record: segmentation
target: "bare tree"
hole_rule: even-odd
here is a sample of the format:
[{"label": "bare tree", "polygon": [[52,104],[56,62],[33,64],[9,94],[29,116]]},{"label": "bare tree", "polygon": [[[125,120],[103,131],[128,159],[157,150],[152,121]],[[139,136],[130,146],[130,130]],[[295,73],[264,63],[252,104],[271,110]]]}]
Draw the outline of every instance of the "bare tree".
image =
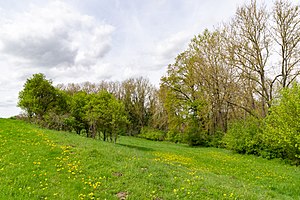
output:
[{"label": "bare tree", "polygon": [[300,27],[300,10],[298,5],[292,5],[289,1],[279,0],[275,2],[273,11],[273,15],[274,23],[272,29],[272,31],[276,44],[279,45],[278,52],[280,59],[280,66],[281,70],[279,74],[274,79],[273,84],[276,80],[280,80],[280,84],[282,88],[288,87],[297,77],[300,73]]},{"label": "bare tree", "polygon": [[232,58],[236,67],[239,69],[241,77],[245,77],[249,80],[249,84],[256,87],[250,89],[253,89],[255,93],[251,95],[259,97],[261,104],[261,115],[266,116],[268,107],[271,107],[270,96],[270,87],[266,71],[268,62],[270,56],[271,42],[271,36],[268,29],[269,14],[264,6],[258,7],[256,1],[252,1],[251,4],[238,8],[236,15],[231,24],[231,36],[227,39],[233,49],[232,50]]}]

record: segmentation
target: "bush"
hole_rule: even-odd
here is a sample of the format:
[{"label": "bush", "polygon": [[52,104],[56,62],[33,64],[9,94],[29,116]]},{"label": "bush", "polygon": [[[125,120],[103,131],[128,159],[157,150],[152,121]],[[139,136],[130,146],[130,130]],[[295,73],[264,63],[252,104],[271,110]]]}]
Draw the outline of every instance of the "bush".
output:
[{"label": "bush", "polygon": [[219,130],[214,133],[215,134],[209,135],[209,146],[214,147],[220,148],[224,148],[225,147],[223,141],[222,141],[224,136],[224,132]]},{"label": "bush", "polygon": [[206,121],[200,120],[196,117],[192,117],[192,118],[187,119],[175,128],[169,130],[166,135],[166,140],[177,143],[179,142],[188,144],[190,146],[210,146],[210,137],[208,134],[207,124]]},{"label": "bush", "polygon": [[247,119],[238,121],[231,124],[229,127],[228,131],[224,137],[222,141],[224,144],[226,148],[233,150],[239,153],[251,154],[260,155],[260,153],[263,148],[262,139],[261,141],[262,129],[262,120],[252,117],[248,117]]},{"label": "bush", "polygon": [[183,133],[178,132],[180,131],[169,130],[166,134],[165,140],[168,141],[177,143],[180,142],[180,143],[183,142],[183,138],[182,140],[183,136],[182,138]]},{"label": "bush", "polygon": [[194,131],[192,131],[186,134],[185,140],[185,144],[186,143],[190,146],[209,146],[209,139],[207,134],[202,132],[200,132],[196,130]]},{"label": "bush", "polygon": [[272,151],[275,155],[275,157],[283,158],[284,159],[288,159],[292,161],[296,164],[300,164],[300,107],[300,87],[298,84],[294,84],[291,88],[285,89],[281,92],[281,96],[279,100],[275,102],[272,108],[271,108],[269,116],[265,119],[266,126],[263,137],[264,142],[268,147],[269,151]]},{"label": "bush", "polygon": [[70,131],[72,130],[71,125],[70,127],[67,123],[67,120],[69,116],[65,114],[66,115],[60,114],[55,113],[57,112],[48,112],[44,117],[44,119],[39,121],[39,125],[40,125],[46,128],[57,130],[62,131],[60,130],[66,131]]},{"label": "bush", "polygon": [[141,133],[137,136],[143,138],[150,140],[158,141],[162,141],[165,140],[166,134],[165,132],[152,128],[148,127],[144,127],[141,129]]},{"label": "bush", "polygon": [[185,134],[184,143],[186,143],[190,146],[209,146],[209,139],[207,133],[203,131],[199,130],[199,128],[193,127],[193,128],[191,127]]}]

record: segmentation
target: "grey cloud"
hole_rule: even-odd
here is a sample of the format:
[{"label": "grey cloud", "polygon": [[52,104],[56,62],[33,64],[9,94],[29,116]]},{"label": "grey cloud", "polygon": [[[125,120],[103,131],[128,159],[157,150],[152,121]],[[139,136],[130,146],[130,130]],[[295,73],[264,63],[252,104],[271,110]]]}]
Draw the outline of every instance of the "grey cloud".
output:
[{"label": "grey cloud", "polygon": [[61,2],[54,2],[43,8],[34,7],[27,13],[21,13],[0,26],[0,52],[18,58],[23,59],[35,67],[43,67],[47,68],[58,67],[67,67],[79,65],[92,65],[96,63],[98,59],[103,57],[111,50],[111,37],[114,27],[108,24],[98,22],[92,17],[80,13],[72,8]]},{"label": "grey cloud", "polygon": [[74,59],[77,53],[77,50],[72,50],[67,43],[64,38],[55,35],[49,38],[41,37],[26,36],[22,37],[17,40],[9,40],[3,41],[4,49],[3,47],[2,52],[18,57],[24,58],[32,63],[36,66],[45,67],[51,67],[60,64],[74,65]]}]

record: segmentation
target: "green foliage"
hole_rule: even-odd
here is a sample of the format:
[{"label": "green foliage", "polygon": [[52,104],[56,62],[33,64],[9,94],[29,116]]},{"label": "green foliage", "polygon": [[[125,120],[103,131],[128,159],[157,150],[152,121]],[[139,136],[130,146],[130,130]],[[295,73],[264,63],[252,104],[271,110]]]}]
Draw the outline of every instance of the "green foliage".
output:
[{"label": "green foliage", "polygon": [[42,74],[34,74],[31,78],[27,79],[27,80],[22,91],[20,91],[19,95],[19,99],[18,106],[24,110],[25,110],[27,114],[30,118],[34,116],[39,117],[37,118],[42,119],[44,115],[48,111],[54,107],[57,99],[57,91],[52,85],[52,84],[51,80],[46,80],[45,76]]},{"label": "green foliage", "polygon": [[169,130],[166,134],[166,136],[165,140],[167,141],[176,142],[174,143],[182,142],[183,144],[183,134],[177,131],[171,130]]},{"label": "green foliage", "polygon": [[67,123],[66,119],[70,116],[70,112],[69,97],[65,92],[60,90],[56,88],[56,98],[54,103],[53,101],[53,107],[46,112],[43,116],[43,119],[38,123],[44,127],[56,130],[72,131],[72,127]]},{"label": "green foliage", "polygon": [[300,116],[300,87],[298,84],[294,84],[291,88],[287,88],[281,91],[281,96],[275,101],[273,103],[268,116],[264,119],[258,119],[251,117],[231,124],[226,135],[223,139],[223,143],[227,148],[235,151],[241,153],[253,154],[268,158],[280,158],[289,160],[294,164],[300,164],[300,124],[299,120]]},{"label": "green foliage", "polygon": [[82,91],[77,91],[69,92],[53,87],[51,81],[46,79],[43,74],[34,74],[32,78],[28,79],[19,95],[19,107],[26,111],[29,118],[33,118],[35,122],[44,127],[59,130],[66,130],[70,131],[74,130],[77,134],[81,134],[82,130],[85,130],[87,137],[100,138],[102,134],[105,141],[108,137],[116,142],[118,135],[123,133],[125,126],[128,122],[126,115],[124,104],[115,98],[112,94],[105,90],[99,92],[89,93]]},{"label": "green foliage", "polygon": [[69,101],[70,107],[70,117],[66,119],[66,123],[70,125],[75,131],[78,134],[80,134],[83,129],[85,129],[87,133],[89,128],[88,122],[89,121],[85,120],[85,113],[86,115],[85,106],[87,105],[89,98],[88,100],[88,95],[86,92],[80,91],[71,96]]},{"label": "green foliage", "polygon": [[215,131],[213,134],[209,134],[208,137],[209,139],[208,146],[212,147],[221,148],[225,148],[223,141],[223,136],[224,138],[225,134],[223,131],[219,130]]},{"label": "green foliage", "polygon": [[72,130],[70,125],[67,122],[68,116],[70,115],[66,114],[58,113],[53,111],[49,111],[45,116],[44,114],[44,119],[38,122],[38,124],[44,127],[51,129],[57,130],[70,131]]},{"label": "green foliage", "polygon": [[150,140],[157,141],[164,141],[166,136],[166,133],[163,131],[149,127],[144,127],[141,129],[141,133],[138,136],[138,137],[143,138]]},{"label": "green foliage", "polygon": [[207,146],[208,140],[208,112],[208,103],[203,91],[201,89],[201,84],[195,75],[196,71],[195,67],[193,65],[193,57],[191,57],[190,52],[186,51],[178,56],[174,65],[169,65],[168,72],[168,76],[162,78],[162,82],[161,87],[166,93],[164,106],[168,114],[168,124],[169,132],[167,138],[171,141],[187,143],[192,146],[202,145],[203,146]]},{"label": "green foliage", "polygon": [[107,133],[110,137],[110,139],[116,142],[119,131],[123,129],[127,122],[124,104],[120,101],[116,99],[113,95],[106,91],[102,89],[99,93],[90,95],[90,98],[87,104],[84,108],[86,112],[84,117],[89,123],[91,131],[91,138],[95,138],[97,133],[102,133],[104,142],[107,138]]},{"label": "green foliage", "polygon": [[300,107],[300,88],[299,84],[294,84],[291,88],[287,88],[281,91],[281,96],[274,104],[270,111],[270,113],[265,120],[266,126],[263,139],[267,146],[269,151],[273,153],[276,157],[287,158],[298,164],[300,164]]},{"label": "green foliage", "polygon": [[233,150],[239,153],[243,153],[250,154],[260,155],[260,153],[263,148],[262,137],[262,133],[263,129],[262,120],[253,117],[249,117],[245,120],[242,120],[234,122],[230,125],[228,131],[225,135],[223,139],[223,142],[226,148]]},{"label": "green foliage", "polygon": [[202,119],[192,117],[189,121],[188,121],[186,129],[185,127],[184,142],[191,146],[209,146],[209,140],[207,128],[206,129],[205,122],[204,123]]},{"label": "green foliage", "polygon": [[285,164],[277,160],[268,160],[247,155],[234,154],[228,150],[212,148],[191,148],[183,144],[174,144],[167,142],[156,142],[133,137],[121,137],[119,143],[115,145],[101,141],[96,141],[73,134],[43,129],[18,120],[0,119],[0,199],[20,199],[25,200],[58,199],[62,200],[77,199],[118,199],[117,194],[123,192],[128,199],[228,199],[299,199],[300,193],[299,168]]},{"label": "green foliage", "polygon": [[128,120],[131,122],[127,124],[126,130],[128,135],[136,135],[140,133],[142,128],[149,125],[149,122],[154,113],[152,112],[154,111],[153,107],[153,102],[155,98],[155,87],[150,84],[149,80],[142,77],[135,79],[132,78],[124,81],[121,88],[122,94],[120,98],[124,105]]}]

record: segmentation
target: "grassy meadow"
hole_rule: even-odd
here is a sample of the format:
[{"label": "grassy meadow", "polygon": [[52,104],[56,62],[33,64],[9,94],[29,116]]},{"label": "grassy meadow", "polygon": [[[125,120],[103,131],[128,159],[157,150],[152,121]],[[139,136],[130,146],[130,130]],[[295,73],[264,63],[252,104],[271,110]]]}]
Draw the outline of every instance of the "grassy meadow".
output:
[{"label": "grassy meadow", "polygon": [[120,137],[117,144],[90,139],[73,134],[42,129],[24,122],[10,119],[0,119],[0,199],[117,199],[152,199],[156,200],[169,199],[283,199],[300,199],[300,167],[291,166],[277,160],[268,160],[252,156],[235,154],[228,150],[212,148],[192,148],[182,144],[148,141],[143,139],[130,137]]}]

